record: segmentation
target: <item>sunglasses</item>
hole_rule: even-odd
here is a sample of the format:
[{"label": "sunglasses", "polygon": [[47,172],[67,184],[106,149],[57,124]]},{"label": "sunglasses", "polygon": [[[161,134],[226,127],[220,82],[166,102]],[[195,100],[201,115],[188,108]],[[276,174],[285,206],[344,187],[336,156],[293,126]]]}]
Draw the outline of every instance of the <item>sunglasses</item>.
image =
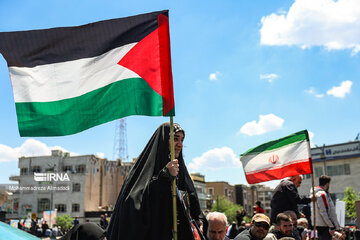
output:
[{"label": "sunglasses", "polygon": [[270,226],[268,224],[259,222],[255,222],[254,225],[257,227],[261,227],[266,230],[269,230]]}]

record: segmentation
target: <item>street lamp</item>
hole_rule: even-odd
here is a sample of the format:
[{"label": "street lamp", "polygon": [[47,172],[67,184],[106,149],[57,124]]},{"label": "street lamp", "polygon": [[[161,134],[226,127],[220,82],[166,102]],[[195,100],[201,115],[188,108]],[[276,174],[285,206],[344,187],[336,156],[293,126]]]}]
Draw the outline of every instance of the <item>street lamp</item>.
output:
[{"label": "street lamp", "polygon": [[325,148],[325,144],[322,145],[324,146],[320,149],[322,149],[322,153],[321,153],[320,157],[323,161],[324,167],[324,175],[327,175],[327,170],[326,161]]}]

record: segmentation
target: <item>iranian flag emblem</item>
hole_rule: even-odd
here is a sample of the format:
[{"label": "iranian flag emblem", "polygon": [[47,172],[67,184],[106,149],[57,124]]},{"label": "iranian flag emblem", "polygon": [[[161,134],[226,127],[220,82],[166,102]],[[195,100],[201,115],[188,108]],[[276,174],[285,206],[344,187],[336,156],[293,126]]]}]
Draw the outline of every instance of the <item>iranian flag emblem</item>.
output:
[{"label": "iranian flag emblem", "polygon": [[269,158],[269,162],[273,164],[277,164],[275,163],[279,161],[279,156],[275,154],[270,157]]}]

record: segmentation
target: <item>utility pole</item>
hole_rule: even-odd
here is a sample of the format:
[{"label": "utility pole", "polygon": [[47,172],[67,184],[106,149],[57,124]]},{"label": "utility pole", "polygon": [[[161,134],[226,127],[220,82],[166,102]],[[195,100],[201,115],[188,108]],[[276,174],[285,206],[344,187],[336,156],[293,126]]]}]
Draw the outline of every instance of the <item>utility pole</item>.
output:
[{"label": "utility pole", "polygon": [[325,144],[323,144],[321,156],[320,154],[320,158],[323,160],[324,168],[324,175],[327,175],[327,170],[326,161],[325,148]]},{"label": "utility pole", "polygon": [[122,162],[127,162],[128,160],[128,155],[127,136],[127,127],[126,120],[127,119],[123,118],[122,119],[116,120],[115,133],[113,148],[113,159]]}]

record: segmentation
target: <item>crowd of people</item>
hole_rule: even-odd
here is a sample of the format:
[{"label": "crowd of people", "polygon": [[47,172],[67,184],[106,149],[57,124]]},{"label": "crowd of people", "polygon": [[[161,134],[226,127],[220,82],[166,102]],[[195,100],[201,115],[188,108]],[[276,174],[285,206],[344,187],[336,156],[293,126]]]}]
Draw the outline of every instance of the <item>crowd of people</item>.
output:
[{"label": "crowd of people", "polygon": [[28,232],[33,235],[39,237],[53,237],[62,236],[63,234],[61,227],[55,224],[52,224],[50,228],[49,223],[46,221],[39,222],[39,218],[32,218],[31,220],[30,227],[27,227],[24,219],[19,219],[17,226],[18,229]]},{"label": "crowd of people", "polygon": [[[236,212],[236,222],[232,222],[229,226],[226,214],[218,212],[209,212],[205,216],[200,208],[199,200],[194,186],[184,162],[182,151],[185,132],[179,124],[174,124],[174,160],[170,156],[170,123],[164,123],[158,127],[126,178],[120,193],[114,210],[109,223],[106,215],[100,216],[100,224],[86,222],[81,224],[75,219],[73,228],[60,239],[129,240],[172,240],[174,232],[173,226],[172,197],[176,194],[177,216],[177,235],[179,240],[274,240],[278,239],[287,240],[308,240],[312,239],[327,240],[340,240],[351,239],[351,234],[341,228],[336,216],[335,207],[329,193],[331,177],[322,175],[319,179],[319,186],[316,186],[314,192],[310,191],[308,197],[300,197],[297,190],[300,186],[302,181],[302,175],[293,176],[280,182],[275,189],[271,202],[271,215],[267,217],[260,201],[257,201],[252,214],[250,223],[246,223],[244,219],[247,214],[244,210]],[[311,202],[315,202],[315,209],[299,212],[299,203],[312,206]],[[355,240],[360,240],[359,231],[355,231],[352,237]],[[176,184],[176,193],[172,191],[171,184],[174,180]]]}]

